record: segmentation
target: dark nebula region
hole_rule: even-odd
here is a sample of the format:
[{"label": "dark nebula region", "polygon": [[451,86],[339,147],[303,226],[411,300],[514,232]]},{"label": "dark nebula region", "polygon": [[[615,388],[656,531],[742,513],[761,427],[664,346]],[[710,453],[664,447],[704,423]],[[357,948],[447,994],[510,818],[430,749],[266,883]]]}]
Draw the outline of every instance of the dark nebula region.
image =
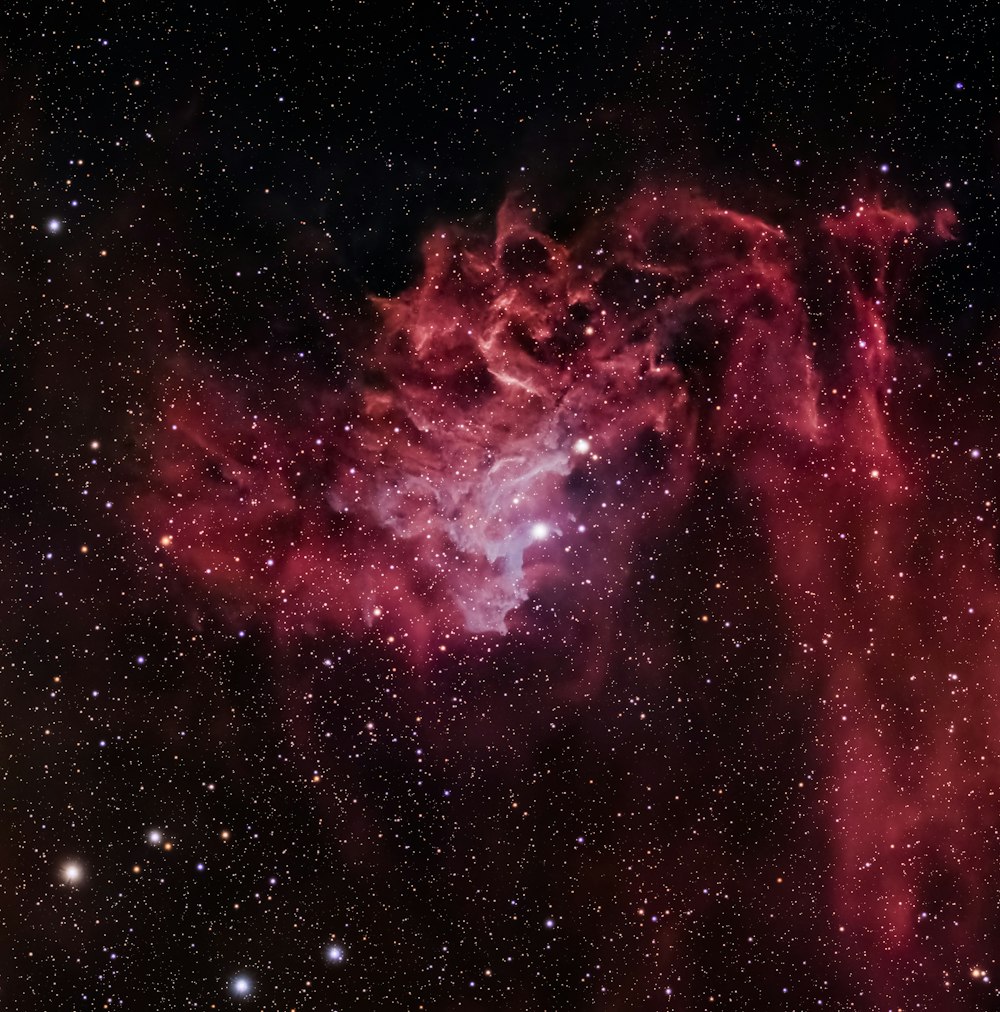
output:
[{"label": "dark nebula region", "polygon": [[[706,940],[704,922],[733,921],[814,963],[852,983],[861,1006],[947,1007],[977,977],[996,924],[996,634],[997,584],[993,504],[975,477],[979,446],[934,449],[936,403],[947,396],[925,352],[893,337],[894,313],[920,263],[956,235],[955,215],[945,206],[921,215],[860,198],[796,232],[675,188],[645,188],[565,244],[544,233],[515,196],[503,204],[492,231],[442,225],[425,238],[420,278],[397,297],[375,300],[379,321],[350,380],[335,390],[303,385],[259,408],[260,396],[198,360],[182,359],[167,371],[157,421],[141,434],[152,464],[134,507],[139,526],[182,579],[199,588],[232,628],[264,627],[280,654],[304,639],[332,637],[391,672],[397,720],[429,694],[464,692],[476,699],[470,726],[422,729],[424,775],[500,763],[467,804],[452,860],[468,846],[480,854],[477,887],[451,914],[470,934],[457,945],[486,945],[513,866],[545,880],[546,848],[576,842],[577,854],[544,888],[587,961],[596,936],[619,940],[598,962],[622,963],[655,997],[637,1004],[591,996],[595,1008],[706,1008],[712,979],[739,971],[778,1004],[769,962],[736,968]],[[315,717],[350,675],[331,667],[294,675],[283,696],[297,749],[321,757],[329,750]],[[569,780],[554,824],[540,785],[556,765]],[[382,839],[378,802],[360,797],[357,834]],[[511,704],[512,689],[527,682],[545,702],[533,712]],[[524,980],[511,984],[516,1008],[549,1007]],[[703,827],[706,807],[724,811],[734,785],[743,806]],[[818,955],[808,941],[818,929],[832,939]],[[729,886],[698,888],[722,867]],[[699,967],[694,996],[679,982]],[[441,873],[432,847],[425,875]],[[706,579],[691,581],[691,557]]]}]

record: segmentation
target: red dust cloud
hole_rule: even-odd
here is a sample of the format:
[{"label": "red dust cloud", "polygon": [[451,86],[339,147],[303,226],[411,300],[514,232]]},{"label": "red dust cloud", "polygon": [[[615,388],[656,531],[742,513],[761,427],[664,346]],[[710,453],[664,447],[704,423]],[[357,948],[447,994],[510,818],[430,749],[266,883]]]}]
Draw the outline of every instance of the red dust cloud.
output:
[{"label": "red dust cloud", "polygon": [[[996,858],[995,822],[1000,775],[995,697],[997,585],[991,497],[978,488],[981,448],[935,438],[947,398],[926,355],[893,339],[893,307],[909,269],[936,243],[954,237],[955,221],[947,209],[922,217],[861,200],[794,233],[692,194],[645,189],[566,245],[541,232],[512,201],[501,209],[493,235],[457,227],[439,228],[424,241],[422,276],[407,292],[376,302],[382,321],[352,387],[259,399],[190,361],[174,374],[152,435],[154,479],[137,506],[143,528],[184,578],[202,586],[233,621],[262,621],[283,641],[332,631],[375,639],[420,672],[449,644],[484,650],[500,640],[554,635],[531,604],[544,599],[558,620],[595,630],[575,643],[589,706],[603,691],[598,657],[607,657],[622,598],[636,582],[642,547],[673,536],[683,510],[712,472],[728,472],[770,552],[771,571],[758,579],[776,591],[797,655],[774,678],[774,707],[787,695],[814,698],[818,717],[814,762],[829,782],[823,814],[832,855],[824,908],[846,959],[886,1007],[925,989],[946,998],[983,960],[996,898],[977,889],[978,874]],[[660,655],[671,654],[671,624],[664,616]]]}]

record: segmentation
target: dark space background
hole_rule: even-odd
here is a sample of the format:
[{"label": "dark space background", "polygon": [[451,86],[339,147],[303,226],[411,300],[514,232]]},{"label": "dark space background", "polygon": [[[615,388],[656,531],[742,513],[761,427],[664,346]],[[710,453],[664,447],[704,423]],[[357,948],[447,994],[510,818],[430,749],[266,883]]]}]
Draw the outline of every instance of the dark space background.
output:
[{"label": "dark space background", "polygon": [[[642,589],[605,619],[622,643],[641,622],[663,621],[674,659],[660,671],[637,670],[624,646],[596,703],[559,692],[568,654],[557,642],[499,647],[487,662],[461,653],[429,674],[399,669],[366,640],[330,633],[280,645],[260,626],[237,636],[204,596],[144,549],[126,505],[148,466],[141,431],[177,353],[250,373],[278,399],[302,382],[338,388],[350,380],[372,312],[367,295],[396,295],[418,277],[420,239],[438,223],[460,221],[488,229],[504,196],[518,191],[560,240],[619,203],[639,182],[695,185],[719,202],[786,223],[833,211],[862,192],[922,208],[946,201],[957,210],[959,236],[918,272],[897,323],[900,336],[927,351],[944,381],[980,390],[974,425],[989,433],[996,325],[997,25],[993,4],[408,4],[15,5],[3,12],[0,272],[2,417],[0,783],[0,1004],[4,1009],[563,1010],[890,1008],[847,945],[826,897],[831,867],[816,682],[777,690],[774,675],[798,649],[770,577],[765,540],[720,473],[655,552],[657,593]],[[997,1008],[1000,996],[985,977],[1000,940],[987,916],[971,950],[935,949],[951,986],[937,990],[901,965],[896,1002],[907,1009]],[[739,618],[749,632],[737,661],[698,624],[706,586],[723,567],[730,577],[710,606]],[[995,871],[980,868],[977,890],[995,908]],[[930,427],[960,433],[952,403]]]}]

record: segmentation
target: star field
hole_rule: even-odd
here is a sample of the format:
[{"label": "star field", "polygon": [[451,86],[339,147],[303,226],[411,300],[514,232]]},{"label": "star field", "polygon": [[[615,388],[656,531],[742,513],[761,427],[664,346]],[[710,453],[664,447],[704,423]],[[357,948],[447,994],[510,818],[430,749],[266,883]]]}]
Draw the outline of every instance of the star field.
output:
[{"label": "star field", "polygon": [[0,797],[3,806],[0,1007],[18,1010],[473,1011],[996,1009],[997,1005],[1000,590],[997,543],[996,12],[983,2],[941,7],[760,3],[491,5],[467,3],[158,7],[76,3],[11,7],[1,30],[6,150],[0,165],[1,402]]}]

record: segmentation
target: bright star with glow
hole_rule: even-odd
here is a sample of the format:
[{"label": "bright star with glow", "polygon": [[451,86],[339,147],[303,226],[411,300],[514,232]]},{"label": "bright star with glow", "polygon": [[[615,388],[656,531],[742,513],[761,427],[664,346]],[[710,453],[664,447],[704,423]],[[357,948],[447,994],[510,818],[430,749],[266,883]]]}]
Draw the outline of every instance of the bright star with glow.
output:
[{"label": "bright star with glow", "polygon": [[246,976],[241,975],[234,978],[231,984],[231,989],[233,994],[239,997],[243,997],[249,995],[252,990],[252,981]]},{"label": "bright star with glow", "polygon": [[333,963],[341,963],[344,959],[344,949],[340,946],[335,944],[328,947],[326,951],[327,960]]},{"label": "bright star with glow", "polygon": [[77,862],[72,862],[65,865],[62,870],[62,879],[69,884],[77,884],[82,880],[83,874],[83,869]]},{"label": "bright star with glow", "polygon": [[550,531],[547,524],[540,522],[534,524],[531,529],[531,537],[535,540],[545,540],[549,535]]}]

